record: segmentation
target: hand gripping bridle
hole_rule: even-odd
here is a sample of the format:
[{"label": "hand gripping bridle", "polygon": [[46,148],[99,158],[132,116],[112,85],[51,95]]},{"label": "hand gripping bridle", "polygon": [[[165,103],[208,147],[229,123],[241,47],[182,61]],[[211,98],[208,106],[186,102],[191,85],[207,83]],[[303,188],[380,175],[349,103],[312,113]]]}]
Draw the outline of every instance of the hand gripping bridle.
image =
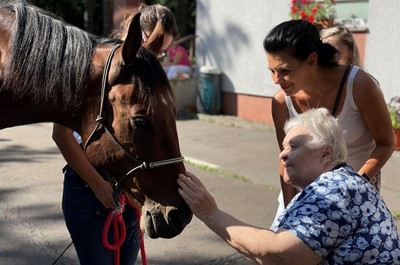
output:
[{"label": "hand gripping bridle", "polygon": [[174,164],[180,163],[184,161],[184,157],[181,156],[179,157],[163,160],[153,162],[141,161],[134,156],[126,147],[122,145],[118,139],[112,134],[105,122],[105,117],[103,113],[103,108],[105,97],[105,93],[107,82],[107,78],[110,70],[111,64],[112,59],[115,52],[122,44],[116,44],[111,50],[106,61],[102,77],[101,96],[100,108],[99,113],[96,119],[96,125],[92,132],[89,136],[84,145],[84,149],[85,151],[95,133],[100,129],[103,128],[108,134],[114,142],[120,149],[124,151],[124,154],[138,164],[138,165],[130,170],[120,179],[118,181],[114,180],[115,188],[127,178],[132,173],[137,170],[146,170],[169,165]]}]

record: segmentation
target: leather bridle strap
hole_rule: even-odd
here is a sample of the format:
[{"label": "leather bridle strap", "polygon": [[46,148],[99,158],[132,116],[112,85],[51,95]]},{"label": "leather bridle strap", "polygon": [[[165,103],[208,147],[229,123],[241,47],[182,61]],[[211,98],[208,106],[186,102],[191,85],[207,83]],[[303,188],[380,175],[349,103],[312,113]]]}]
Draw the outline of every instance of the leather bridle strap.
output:
[{"label": "leather bridle strap", "polygon": [[105,97],[105,92],[107,84],[108,75],[111,67],[111,62],[116,50],[122,45],[117,43],[111,50],[106,61],[104,71],[103,70],[101,93],[101,97],[100,108],[99,113],[96,119],[96,125],[83,146],[84,150],[85,151],[95,133],[99,130],[101,125],[114,142],[120,149],[124,151],[124,154],[134,161],[139,165],[130,170],[119,180],[114,182],[115,188],[121,183],[131,174],[135,171],[140,169],[141,170],[146,169],[146,170],[169,165],[180,163],[184,161],[184,157],[181,156],[179,157],[163,160],[153,162],[149,162],[141,161],[138,159],[124,146],[121,143],[109,129],[105,123],[105,118],[103,114],[103,109]]},{"label": "leather bridle strap", "polygon": [[103,110],[104,102],[105,92],[107,81],[108,74],[110,69],[113,56],[115,52],[121,45],[122,44],[116,44],[111,50],[108,56],[104,67],[102,79],[101,90],[101,95],[100,108],[99,113],[96,119],[96,125],[92,132],[87,139],[83,147],[85,151],[90,142],[93,136],[98,130],[100,126],[100,123],[104,128],[104,123],[102,122],[106,119],[102,116],[103,114]]},{"label": "leather bridle strap", "polygon": [[142,169],[151,169],[155,168],[169,165],[179,163],[184,161],[184,157],[179,157],[170,159],[162,160],[154,162],[143,162],[138,166],[132,169],[126,173],[124,177],[123,177],[115,184],[116,186],[123,182],[130,174],[137,170]]}]

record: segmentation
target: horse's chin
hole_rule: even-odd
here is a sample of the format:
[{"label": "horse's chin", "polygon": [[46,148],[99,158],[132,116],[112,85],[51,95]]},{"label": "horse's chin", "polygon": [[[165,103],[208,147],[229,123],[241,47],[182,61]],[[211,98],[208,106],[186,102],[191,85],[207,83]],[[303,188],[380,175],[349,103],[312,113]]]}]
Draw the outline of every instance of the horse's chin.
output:
[{"label": "horse's chin", "polygon": [[149,237],[153,239],[160,238],[165,238],[167,239],[172,238],[180,234],[186,226],[191,220],[193,215],[187,205],[182,205],[178,208],[168,206],[166,207],[158,205],[157,207],[146,208],[145,205],[142,209],[141,224],[141,228]]}]

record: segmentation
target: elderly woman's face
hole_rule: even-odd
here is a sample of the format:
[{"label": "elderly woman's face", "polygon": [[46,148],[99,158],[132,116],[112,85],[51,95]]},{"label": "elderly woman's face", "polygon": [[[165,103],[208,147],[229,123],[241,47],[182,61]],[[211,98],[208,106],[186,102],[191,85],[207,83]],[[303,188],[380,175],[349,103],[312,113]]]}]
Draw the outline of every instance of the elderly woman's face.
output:
[{"label": "elderly woman's face", "polygon": [[323,171],[323,165],[322,160],[324,147],[312,150],[307,147],[307,144],[312,137],[309,129],[302,126],[298,126],[289,130],[283,141],[283,149],[279,156],[283,166],[284,171],[284,175],[283,177],[285,182],[301,190],[302,190],[316,179]]}]

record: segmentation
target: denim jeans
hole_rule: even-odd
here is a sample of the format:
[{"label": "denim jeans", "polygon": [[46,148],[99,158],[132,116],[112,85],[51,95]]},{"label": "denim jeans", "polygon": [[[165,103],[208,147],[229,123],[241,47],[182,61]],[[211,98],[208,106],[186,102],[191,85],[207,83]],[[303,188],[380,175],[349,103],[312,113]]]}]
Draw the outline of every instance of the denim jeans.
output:
[{"label": "denim jeans", "polygon": [[[81,265],[114,265],[114,251],[109,251],[103,246],[102,239],[102,233],[104,225],[110,210],[104,207],[87,184],[68,165],[63,168],[64,178],[64,184],[62,206],[64,216],[67,228],[71,236]],[[139,248],[139,223],[136,216],[135,210],[126,205],[123,215],[126,227],[126,238],[120,250],[120,265],[131,265],[135,264]],[[108,242],[113,243],[113,230],[112,225],[109,229]]]}]

